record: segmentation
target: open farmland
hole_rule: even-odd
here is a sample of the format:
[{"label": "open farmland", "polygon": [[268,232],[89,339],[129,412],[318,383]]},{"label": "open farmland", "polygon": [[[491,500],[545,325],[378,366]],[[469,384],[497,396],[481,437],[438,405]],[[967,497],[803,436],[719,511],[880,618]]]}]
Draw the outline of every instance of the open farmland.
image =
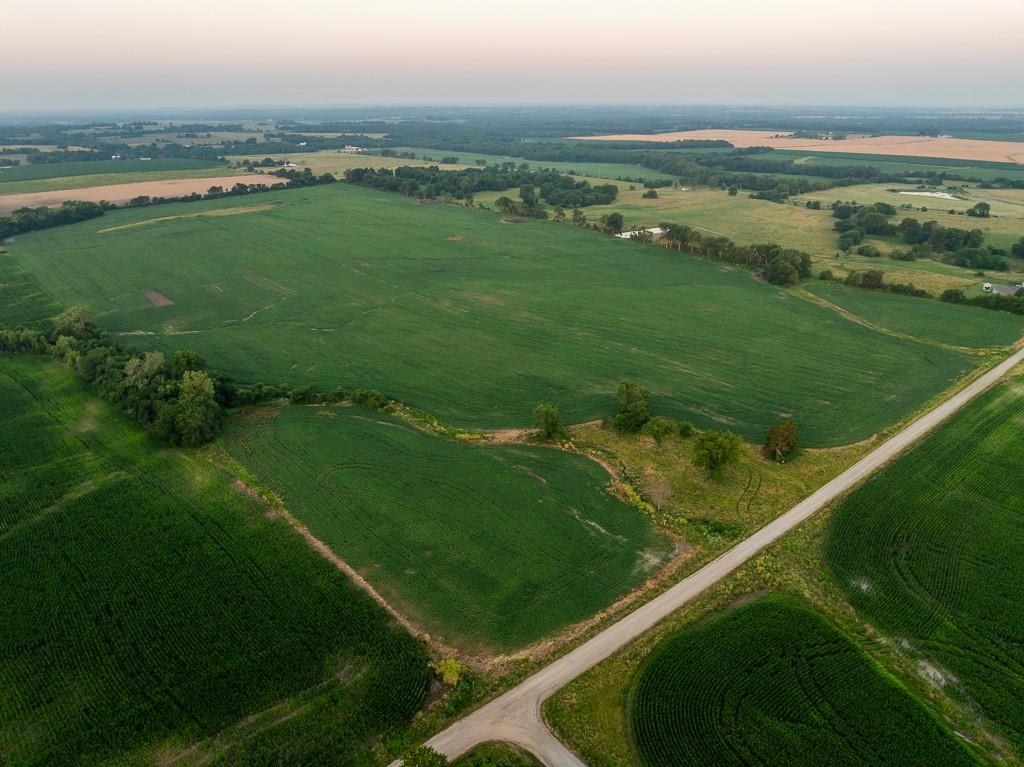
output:
[{"label": "open farmland", "polygon": [[657,190],[657,199],[643,199],[644,189],[620,190],[617,200],[609,205],[587,207],[585,213],[589,219],[596,220],[600,215],[615,212],[622,212],[627,228],[656,226],[663,222],[686,224],[707,235],[726,236],[740,244],[776,243],[816,255],[835,252],[837,237],[832,229],[833,219],[820,211],[751,198],[745,193],[731,196],[724,190],[703,188],[685,189],[664,188]]},{"label": "open farmland", "polygon": [[789,137],[786,132],[746,130],[707,129],[649,134],[621,134],[572,137],[581,140],[667,142],[690,140],[726,140],[738,148],[762,146],[788,150],[878,155],[943,158],[1024,164],[1024,142],[906,135],[852,136],[844,140],[832,140]]},{"label": "open farmland", "polygon": [[978,348],[1006,347],[1018,341],[1024,331],[1024,317],[1004,312],[988,311],[980,312],[969,306],[953,305],[958,311],[949,311],[950,305],[932,299],[907,297],[886,292],[854,288],[831,282],[811,281],[803,285],[807,290],[865,321],[894,332],[949,345]]},{"label": "open farmland", "polygon": [[820,765],[826,753],[828,765],[892,765],[973,765],[981,763],[932,715],[837,628],[803,602],[789,597],[771,596],[724,612],[667,639],[640,667],[631,696],[630,719],[640,763],[653,767],[693,765]]},{"label": "open farmland", "polygon": [[[569,422],[591,421],[613,411],[615,387],[629,377],[651,389],[653,411],[735,431],[759,442],[768,426],[787,417],[798,421],[807,446],[844,444],[868,437],[919,406],[975,364],[961,353],[878,333],[736,269],[554,223],[510,225],[495,215],[452,205],[424,205],[406,198],[340,184],[260,195],[267,209],[239,216],[185,216],[239,205],[232,199],[118,211],[97,220],[19,236],[10,253],[59,302],[92,307],[102,325],[140,347],[170,350],[188,346],[238,380],[376,388],[460,425],[504,427],[527,425],[536,402],[554,399]],[[146,292],[159,291],[169,302],[155,307]]]},{"label": "open farmland", "polygon": [[[123,174],[196,172],[218,170],[222,173],[228,169],[224,163],[210,160],[170,159],[147,160],[78,161],[70,162],[23,164],[11,167],[0,167],[0,193],[6,193],[5,189],[7,184],[22,184],[59,179],[72,179],[76,177],[119,176]],[[12,187],[16,191],[35,191],[28,188]],[[63,181],[70,186],[74,181]]]},{"label": "open farmland", "polygon": [[[1007,249],[1024,237],[1024,190],[984,189],[972,186],[960,190],[959,185],[949,184],[955,191],[939,188],[920,188],[913,185],[885,184],[872,184],[831,189],[807,194],[794,198],[798,202],[817,200],[826,206],[837,200],[869,205],[878,202],[889,203],[898,209],[892,221],[897,223],[905,217],[915,218],[922,222],[934,220],[946,228],[979,229],[985,232],[987,244]],[[963,212],[980,202],[990,203],[992,216],[985,218],[965,216]],[[936,193],[951,195],[953,199],[929,196]],[[904,205],[911,205],[914,209],[899,209]],[[894,239],[891,243],[904,247]],[[835,219],[827,218],[831,225]]]},{"label": "open farmland", "polygon": [[[160,448],[147,434],[85,392],[72,373],[43,358],[0,354],[0,623],[3,627],[0,663],[0,763],[15,765],[170,762],[180,757],[231,763],[349,764],[383,734],[405,725],[424,701],[431,677],[423,647],[398,628],[382,609],[316,553],[282,520],[274,519],[203,455]],[[206,736],[217,736],[215,749],[189,747]]]},{"label": "open farmland", "polygon": [[511,446],[475,446],[427,435],[392,417],[360,409],[300,407],[258,411],[230,422],[227,441],[231,453],[280,495],[291,512],[404,613],[432,634],[474,650],[504,650],[527,644],[598,611],[652,574],[669,554],[670,546],[656,536],[644,515],[607,494],[608,472],[591,460],[547,447]]},{"label": "open farmland", "polygon": [[[232,176],[198,177],[190,174],[187,178],[150,180],[131,183],[120,183],[91,187],[4,195],[0,194],[0,215],[4,215],[23,207],[57,207],[66,200],[97,202],[105,201],[122,206],[138,196],[155,196],[174,197],[207,192],[211,186],[230,188],[238,183],[271,185],[287,183],[285,179],[269,175],[256,174]],[[6,189],[0,186],[0,193]]]},{"label": "open farmland", "polygon": [[1019,376],[1005,381],[850,496],[835,512],[827,543],[827,561],[833,577],[857,611],[900,647],[934,685],[985,716],[1005,733],[1019,755],[1024,753],[1024,599],[1024,472],[1020,471],[1024,447],[1024,380]]}]

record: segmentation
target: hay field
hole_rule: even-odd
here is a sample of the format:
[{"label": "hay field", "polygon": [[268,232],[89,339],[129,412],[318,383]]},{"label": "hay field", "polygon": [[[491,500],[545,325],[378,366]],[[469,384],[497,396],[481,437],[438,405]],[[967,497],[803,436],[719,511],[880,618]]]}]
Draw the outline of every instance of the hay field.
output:
[{"label": "hay field", "polygon": [[600,465],[586,458],[548,447],[513,445],[476,446],[426,434],[393,417],[359,408],[291,407],[256,412],[230,420],[225,441],[232,454],[282,497],[289,510],[402,612],[436,638],[479,654],[513,649],[538,640],[599,611],[655,573],[672,552],[670,544],[655,534],[645,515],[605,492],[611,477]]},{"label": "hay field", "polygon": [[[286,183],[284,179],[267,174],[257,174],[230,176],[221,175],[195,178],[195,174],[189,173],[187,178],[161,178],[130,183],[112,183],[99,186],[13,194],[0,194],[0,216],[23,207],[59,206],[65,200],[74,200],[95,202],[106,201],[120,205],[125,204],[136,197],[144,195],[152,197],[158,196],[173,197],[205,192],[212,186],[231,187],[238,183],[272,185],[276,183]],[[115,180],[116,176],[108,176],[103,179]],[[0,185],[0,192],[5,191],[6,185]]]},{"label": "hay field", "polygon": [[[73,373],[42,356],[0,354],[0,663],[0,763],[15,765],[128,764],[173,763],[178,757],[202,763],[216,755],[220,763],[349,763],[387,734],[406,725],[424,701],[432,677],[422,645],[396,626],[389,615],[295,534],[285,521],[273,518],[206,455],[168,449],[84,389]],[[215,748],[201,748],[201,740],[215,736]]]},{"label": "hay field", "polygon": [[654,134],[624,134],[571,137],[578,140],[669,142],[688,140],[726,140],[738,148],[761,146],[797,151],[836,152],[859,154],[944,158],[1024,164],[1024,142],[895,135],[877,136],[857,136],[838,141],[817,139],[787,138],[784,131],[767,131],[708,129]]},{"label": "hay field", "polygon": [[[555,223],[506,224],[497,215],[456,205],[432,204],[343,184],[262,194],[259,203],[281,202],[268,210],[237,216],[180,218],[162,223],[98,232],[156,218],[239,206],[235,199],[161,206],[159,216],[147,209],[116,211],[99,220],[22,235],[9,247],[12,258],[60,303],[92,306],[103,326],[143,348],[195,348],[213,365],[243,381],[377,388],[456,424],[497,428],[529,425],[535,403],[554,399],[569,422],[589,421],[612,412],[616,385],[630,377],[651,389],[653,411],[739,432],[757,442],[771,423],[793,416],[808,446],[844,444],[866,438],[921,404],[975,364],[962,354],[880,334],[737,269]],[[174,304],[155,308],[145,296],[155,289]]]}]

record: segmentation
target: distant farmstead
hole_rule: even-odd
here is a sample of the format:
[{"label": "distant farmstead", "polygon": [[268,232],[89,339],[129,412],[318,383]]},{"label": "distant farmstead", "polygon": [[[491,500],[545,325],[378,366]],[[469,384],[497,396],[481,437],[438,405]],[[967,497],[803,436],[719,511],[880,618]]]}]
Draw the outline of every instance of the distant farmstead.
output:
[{"label": "distant farmstead", "polygon": [[664,230],[660,227],[654,227],[652,228],[624,231],[615,235],[616,237],[624,239],[644,239],[656,237],[664,233]]},{"label": "distant farmstead", "polygon": [[1017,292],[1024,288],[1024,283],[1012,285],[994,285],[991,283],[985,282],[982,287],[984,292],[998,295],[1009,296],[1015,296]]}]

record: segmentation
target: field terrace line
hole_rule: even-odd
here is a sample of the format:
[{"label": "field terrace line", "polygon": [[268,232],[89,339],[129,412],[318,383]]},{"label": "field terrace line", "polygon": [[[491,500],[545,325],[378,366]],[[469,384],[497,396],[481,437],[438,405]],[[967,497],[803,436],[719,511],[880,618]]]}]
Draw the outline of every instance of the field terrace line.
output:
[{"label": "field terrace line", "polygon": [[[453,759],[488,741],[506,741],[527,749],[547,767],[587,767],[549,731],[541,716],[541,707],[545,700],[574,679],[646,632],[663,619],[689,602],[790,531],[900,455],[941,423],[995,384],[1017,364],[1024,362],[1024,347],[1020,349],[907,426],[859,461],[786,512],[662,594],[638,608],[569,653],[532,675],[516,686],[450,726],[427,741],[426,745]],[[400,767],[401,759],[392,762],[388,767]]]}]

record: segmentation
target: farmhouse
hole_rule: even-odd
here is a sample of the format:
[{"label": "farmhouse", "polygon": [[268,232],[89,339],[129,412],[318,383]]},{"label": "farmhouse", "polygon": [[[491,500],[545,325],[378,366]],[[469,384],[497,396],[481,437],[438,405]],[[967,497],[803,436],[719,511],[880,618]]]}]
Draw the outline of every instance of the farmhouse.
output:
[{"label": "farmhouse", "polygon": [[651,237],[660,236],[664,231],[661,227],[654,227],[652,228],[624,231],[615,235],[616,237],[624,239],[639,239],[648,235]]}]

